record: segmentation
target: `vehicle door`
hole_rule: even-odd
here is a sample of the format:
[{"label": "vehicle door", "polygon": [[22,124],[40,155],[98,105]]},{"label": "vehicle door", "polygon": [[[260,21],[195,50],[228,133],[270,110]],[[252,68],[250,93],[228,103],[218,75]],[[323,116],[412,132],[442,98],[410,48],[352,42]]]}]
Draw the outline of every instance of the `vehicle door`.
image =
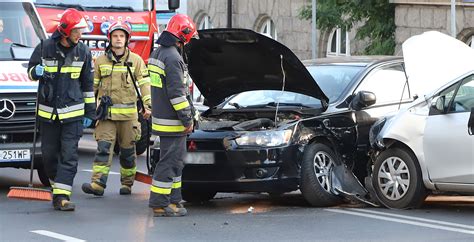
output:
[{"label": "vehicle door", "polygon": [[356,89],[354,95],[360,91],[368,91],[373,92],[376,96],[376,103],[363,110],[374,117],[380,117],[390,112],[398,111],[400,102],[405,103],[412,101],[409,94],[409,88],[406,84],[406,77],[402,63],[392,63],[390,64],[386,64],[375,68],[366,75]]},{"label": "vehicle door", "polygon": [[430,178],[433,182],[444,183],[455,183],[474,184],[474,136],[470,135],[468,125],[471,113],[474,106],[474,75],[470,75],[459,82],[440,93],[438,100],[445,112],[433,112],[433,108],[430,109],[430,114],[427,119],[423,141],[423,149],[425,156],[425,161],[427,165]]},{"label": "vehicle door", "polygon": [[366,75],[354,92],[354,95],[361,91],[369,91],[374,93],[376,97],[376,102],[372,105],[355,112],[357,120],[359,134],[358,141],[359,145],[365,146],[368,141],[368,135],[371,125],[380,118],[392,112],[398,111],[401,106],[412,101],[406,83],[406,77],[402,63],[388,63],[375,68]]},{"label": "vehicle door", "polygon": [[473,109],[472,107],[471,112],[468,124],[468,130],[470,135],[474,135],[474,107]]}]

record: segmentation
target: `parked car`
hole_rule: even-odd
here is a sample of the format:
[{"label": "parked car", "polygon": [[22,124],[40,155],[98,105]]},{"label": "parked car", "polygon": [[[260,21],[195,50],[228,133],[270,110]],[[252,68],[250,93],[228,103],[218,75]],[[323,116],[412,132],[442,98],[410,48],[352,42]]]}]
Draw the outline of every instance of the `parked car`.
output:
[{"label": "parked car", "polygon": [[474,116],[474,66],[471,62],[474,58],[474,50],[461,42],[438,32],[427,32],[404,44],[403,51],[414,55],[405,58],[408,67],[409,62],[416,63],[418,67],[406,70],[411,79],[420,79],[419,83],[425,82],[427,94],[418,100],[406,110],[394,116],[378,121],[371,130],[371,143],[374,148],[374,158],[372,180],[372,185],[379,201],[387,207],[403,209],[420,207],[430,190],[441,192],[454,192],[468,194],[474,194],[474,137],[472,133],[473,121],[469,118]]},{"label": "parked car", "polygon": [[[347,164],[362,180],[368,172],[368,135],[370,126],[380,117],[414,100],[413,96],[408,92],[402,57],[354,57],[326,59],[305,62],[306,66],[285,46],[275,40],[249,30],[233,29],[199,30],[199,40],[193,40],[187,50],[190,75],[211,108],[202,113],[199,129],[190,135],[187,142],[188,152],[183,173],[183,198],[188,201],[203,201],[212,199],[217,192],[266,192],[275,195],[300,189],[308,202],[314,206],[327,206],[340,202],[340,198],[333,194],[329,174],[333,164]],[[156,148],[152,159],[155,164],[160,157]]]}]

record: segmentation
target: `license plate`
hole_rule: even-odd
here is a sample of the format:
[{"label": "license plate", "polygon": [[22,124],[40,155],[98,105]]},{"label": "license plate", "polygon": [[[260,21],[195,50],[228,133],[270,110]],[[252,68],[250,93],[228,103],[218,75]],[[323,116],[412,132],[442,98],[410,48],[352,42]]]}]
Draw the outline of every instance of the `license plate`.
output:
[{"label": "license plate", "polygon": [[0,150],[0,162],[6,162],[25,161],[29,161],[30,159],[30,150],[28,149],[22,149],[20,150]]},{"label": "license plate", "polygon": [[192,153],[187,153],[184,160],[185,164],[214,164],[215,162],[214,153],[208,152],[190,152]]},{"label": "license plate", "polygon": [[93,59],[96,59],[97,58],[105,53],[104,50],[91,50],[91,52]]}]

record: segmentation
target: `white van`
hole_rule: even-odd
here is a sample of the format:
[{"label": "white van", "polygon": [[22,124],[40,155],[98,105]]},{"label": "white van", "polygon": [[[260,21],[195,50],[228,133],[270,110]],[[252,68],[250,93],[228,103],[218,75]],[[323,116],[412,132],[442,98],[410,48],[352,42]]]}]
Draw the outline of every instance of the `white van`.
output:
[{"label": "white van", "polygon": [[[32,81],[28,78],[27,69],[28,62],[35,46],[39,44],[41,40],[47,38],[45,30],[39,19],[38,14],[32,2],[24,0],[0,0],[0,167],[30,168],[31,162],[36,100],[37,87],[38,83]],[[35,167],[37,168],[39,177],[42,183],[48,187],[49,181],[41,164],[41,152],[40,143],[37,142],[35,158]]]}]

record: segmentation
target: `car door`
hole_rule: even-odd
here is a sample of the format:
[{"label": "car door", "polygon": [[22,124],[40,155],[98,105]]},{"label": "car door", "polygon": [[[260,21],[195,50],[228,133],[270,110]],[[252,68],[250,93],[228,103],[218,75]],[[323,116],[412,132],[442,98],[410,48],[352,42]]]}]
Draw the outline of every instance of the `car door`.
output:
[{"label": "car door", "polygon": [[406,85],[406,78],[402,63],[390,63],[379,66],[370,71],[363,79],[356,89],[354,93],[355,94],[361,91],[369,91],[374,93],[376,97],[376,101],[375,104],[356,112],[358,131],[358,139],[357,143],[360,149],[364,149],[368,143],[368,138],[369,130],[373,123],[380,118],[390,113],[398,111],[401,106],[412,101],[409,94],[408,88]]},{"label": "car door", "polygon": [[471,112],[468,124],[468,130],[470,135],[474,135],[474,107],[473,109],[472,107]]},{"label": "car door", "polygon": [[385,64],[371,70],[363,79],[353,94],[363,91],[368,91],[373,92],[376,96],[376,103],[364,109],[371,117],[380,117],[384,116],[388,113],[399,110],[400,105],[411,102],[412,100],[409,93],[409,88],[406,84],[406,77],[402,63],[392,63],[388,64]]},{"label": "car door", "polygon": [[427,118],[423,141],[423,149],[430,178],[434,183],[455,183],[474,184],[474,136],[470,135],[468,125],[471,111],[474,107],[474,75],[471,75],[440,93],[440,97],[444,97],[444,107],[447,107],[444,113],[438,114],[430,114]]}]

